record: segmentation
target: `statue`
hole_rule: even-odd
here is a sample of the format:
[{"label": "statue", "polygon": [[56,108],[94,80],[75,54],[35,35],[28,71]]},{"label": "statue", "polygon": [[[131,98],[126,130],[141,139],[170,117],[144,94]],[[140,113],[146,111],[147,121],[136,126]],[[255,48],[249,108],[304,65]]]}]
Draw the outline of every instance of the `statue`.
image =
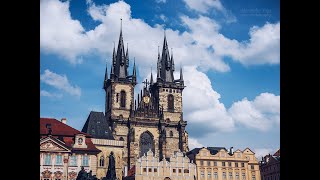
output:
[{"label": "statue", "polygon": [[87,178],[87,172],[85,171],[83,166],[82,166],[80,171],[79,172],[77,177],[76,180],[87,180],[88,176]]},{"label": "statue", "polygon": [[117,180],[115,168],[115,159],[114,154],[111,150],[111,152],[109,156],[109,163],[107,172],[106,177],[103,178],[103,180]]}]

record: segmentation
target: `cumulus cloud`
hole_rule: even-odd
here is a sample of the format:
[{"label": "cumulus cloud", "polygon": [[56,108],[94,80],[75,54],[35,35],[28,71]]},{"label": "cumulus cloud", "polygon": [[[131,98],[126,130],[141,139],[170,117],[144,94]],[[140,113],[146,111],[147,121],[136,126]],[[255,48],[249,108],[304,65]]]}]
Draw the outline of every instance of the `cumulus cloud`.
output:
[{"label": "cumulus cloud", "polygon": [[155,0],[157,4],[158,3],[166,3],[166,0]]},{"label": "cumulus cloud", "polygon": [[210,79],[204,73],[199,71],[193,66],[184,67],[184,76],[185,84],[187,87],[183,92],[183,101],[184,118],[192,127],[191,131],[199,131],[203,134],[214,131],[230,131],[234,129],[234,123],[231,117],[229,116],[224,104],[219,101],[220,97],[220,94],[213,90]]},{"label": "cumulus cloud", "polygon": [[194,149],[195,148],[199,148],[204,147],[204,145],[200,143],[199,142],[197,139],[190,137],[188,138],[188,142],[189,144],[188,145],[190,150]]},{"label": "cumulus cloud", "polygon": [[[80,97],[81,95],[81,90],[78,86],[74,86],[70,84],[68,79],[66,75],[60,75],[50,71],[51,70],[46,69],[43,74],[40,75],[40,80],[44,83],[54,87],[60,90],[62,90],[72,95]],[[44,92],[43,93],[43,94],[48,95],[48,93]]]},{"label": "cumulus cloud", "polygon": [[[41,17],[40,34],[40,39],[41,50],[47,53],[57,54],[74,64],[81,62],[81,57],[94,53],[101,56],[102,58],[111,60],[113,45],[113,41],[117,43],[119,35],[120,25],[120,18],[123,18],[123,32],[125,44],[129,43],[129,48],[130,62],[135,57],[142,77],[146,75],[151,65],[155,67],[157,58],[158,46],[162,47],[164,30],[163,25],[157,24],[152,27],[142,19],[132,18],[131,13],[130,5],[123,1],[116,2],[109,5],[95,5],[92,1],[88,0],[88,13],[93,20],[100,23],[91,30],[85,31],[80,22],[70,16],[69,5],[69,1],[63,2],[56,0],[40,1],[40,13]],[[246,41],[240,42],[234,39],[227,38],[220,33],[220,25],[215,21],[205,16],[200,16],[196,18],[191,18],[182,14],[181,19],[182,23],[191,31],[184,31],[182,32],[168,28],[166,31],[169,47],[174,49],[175,64],[180,64],[199,67],[203,72],[210,69],[221,72],[226,72],[230,70],[229,65],[224,61],[224,57],[230,57],[236,61],[246,65],[263,64],[279,64],[279,44],[280,35],[279,31],[280,23],[273,24],[267,23],[261,27],[252,27],[249,32],[250,39]]]},{"label": "cumulus cloud", "polygon": [[204,14],[208,14],[210,11],[211,10],[215,10],[218,12],[222,13],[226,19],[226,22],[229,23],[236,22],[237,20],[235,16],[223,6],[220,0],[184,0],[184,1],[189,9],[194,10],[197,12]]},{"label": "cumulus cloud", "polygon": [[159,17],[162,21],[166,22],[167,21],[167,17],[163,14],[162,13]]},{"label": "cumulus cloud", "polygon": [[61,98],[62,96],[62,94],[51,93],[47,91],[43,90],[40,91],[40,96],[48,97],[53,98]]},{"label": "cumulus cloud", "polygon": [[234,103],[229,110],[229,115],[233,118],[235,122],[245,126],[249,128],[257,129],[262,131],[266,131],[270,129],[275,124],[280,124],[280,97],[270,93],[262,93],[253,100],[254,101],[249,101],[246,97],[240,101]]}]

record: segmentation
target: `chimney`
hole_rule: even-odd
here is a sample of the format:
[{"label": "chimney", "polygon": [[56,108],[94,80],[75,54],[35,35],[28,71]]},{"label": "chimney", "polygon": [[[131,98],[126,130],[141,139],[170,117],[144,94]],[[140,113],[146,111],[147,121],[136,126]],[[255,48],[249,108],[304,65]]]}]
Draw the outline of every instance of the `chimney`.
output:
[{"label": "chimney", "polygon": [[233,147],[230,147],[229,153],[232,155],[233,155]]},{"label": "chimney", "polygon": [[46,124],[46,128],[48,129],[48,134],[51,135],[52,133],[51,124],[47,123],[49,124]]},{"label": "chimney", "polygon": [[67,123],[67,119],[66,118],[62,118],[61,121],[62,123],[66,124]]}]

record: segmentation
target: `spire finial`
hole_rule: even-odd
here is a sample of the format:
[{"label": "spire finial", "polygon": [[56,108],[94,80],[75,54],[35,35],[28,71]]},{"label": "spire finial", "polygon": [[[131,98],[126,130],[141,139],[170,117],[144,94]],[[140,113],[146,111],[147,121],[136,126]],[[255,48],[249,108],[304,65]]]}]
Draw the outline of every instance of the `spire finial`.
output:
[{"label": "spire finial", "polygon": [[122,17],[120,18],[121,22],[120,30],[122,33]]},{"label": "spire finial", "polygon": [[150,84],[151,86],[153,83],[153,78],[152,69],[152,65],[151,67],[151,71]]}]

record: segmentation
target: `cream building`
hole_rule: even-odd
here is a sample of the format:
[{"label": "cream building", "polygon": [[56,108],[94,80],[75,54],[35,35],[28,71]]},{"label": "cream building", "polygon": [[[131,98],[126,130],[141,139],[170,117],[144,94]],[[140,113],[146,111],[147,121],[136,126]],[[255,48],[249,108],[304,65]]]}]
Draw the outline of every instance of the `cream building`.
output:
[{"label": "cream building", "polygon": [[95,146],[98,149],[102,151],[97,155],[97,178],[99,179],[103,179],[101,178],[106,177],[106,173],[108,168],[109,160],[109,156],[112,151],[114,154],[116,164],[115,165],[116,171],[116,175],[119,180],[122,180],[122,176],[126,173],[126,169],[123,169],[123,160],[122,162],[123,153],[124,141],[111,140],[107,139],[99,139],[93,138],[92,141]]},{"label": "cream building", "polygon": [[55,119],[51,118],[40,118],[40,180],[76,180],[77,175],[83,166],[85,171],[88,173],[91,171],[92,175],[96,175],[96,170],[97,154],[101,151],[93,145],[91,140],[91,136],[87,134],[81,132],[67,125],[66,124],[66,119],[62,119],[61,122]]},{"label": "cream building", "polygon": [[169,158],[167,159],[164,158],[163,160],[159,162],[158,157],[154,155],[150,149],[148,152],[138,159],[133,168],[135,172],[129,177],[125,177],[124,180],[132,179],[139,180],[194,180],[196,175],[196,165],[190,161],[188,157],[183,155],[181,152],[177,152]]},{"label": "cream building", "polygon": [[255,156],[255,153],[248,148],[242,151],[238,150],[233,153],[231,147],[229,153],[226,148],[222,147],[204,147],[202,148],[196,148],[192,150],[187,153],[188,157],[196,163],[197,167],[197,179],[202,180],[261,180],[260,176],[259,165],[258,161]]}]

